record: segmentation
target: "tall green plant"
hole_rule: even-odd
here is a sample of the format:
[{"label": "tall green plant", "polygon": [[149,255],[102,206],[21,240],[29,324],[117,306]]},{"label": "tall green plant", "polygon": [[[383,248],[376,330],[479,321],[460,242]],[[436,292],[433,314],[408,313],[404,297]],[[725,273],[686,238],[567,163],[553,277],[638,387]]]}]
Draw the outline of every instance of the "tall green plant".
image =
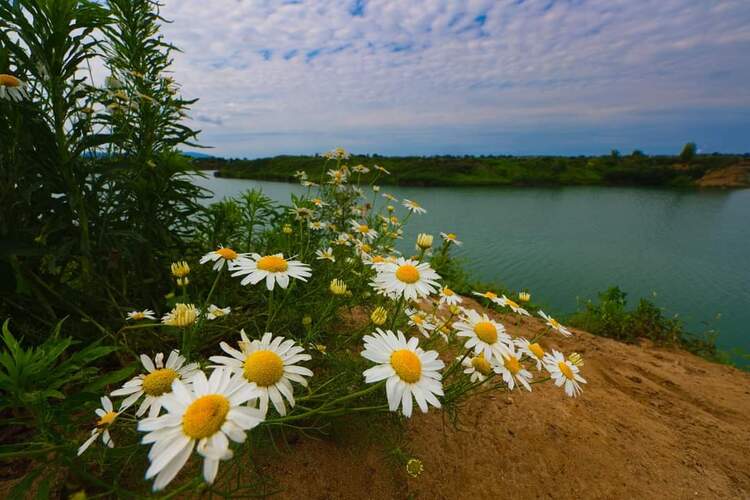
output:
[{"label": "tall green plant", "polygon": [[194,145],[198,133],[183,123],[189,107],[195,100],[182,99],[178,86],[169,73],[174,46],[164,41],[159,25],[164,21],[159,13],[160,4],[152,0],[110,0],[108,4],[113,22],[104,28],[106,64],[110,72],[102,97],[110,112],[106,116],[107,125],[120,140],[112,145],[111,167],[104,176],[114,185],[107,192],[108,219],[115,222],[116,231],[101,235],[106,246],[118,252],[118,261],[129,260],[138,262],[136,282],[141,282],[146,275],[153,277],[163,272],[164,267],[153,256],[166,255],[183,244],[181,238],[192,233],[191,217],[202,209],[195,203],[203,191],[193,184],[189,176],[195,172],[191,162],[176,152],[180,145]]},{"label": "tall green plant", "polygon": [[[109,134],[95,132],[86,109],[89,94],[83,71],[97,54],[100,42],[93,36],[109,22],[106,10],[96,3],[83,0],[20,0],[0,3],[0,42],[8,56],[8,63],[28,84],[29,100],[20,107],[3,111],[4,120],[15,121],[17,134],[5,148],[4,162],[32,170],[37,182],[19,186],[25,195],[47,205],[47,217],[34,225],[37,243],[46,243],[51,235],[64,231],[75,232],[83,279],[90,279],[92,269],[92,251],[88,181],[93,172],[93,163],[83,157],[86,152],[111,141]],[[18,129],[19,121],[31,124],[32,131]],[[64,193],[53,202],[49,201],[55,193]],[[10,155],[6,152],[13,147],[21,147]],[[23,113],[29,113],[29,118],[22,118]]]}]

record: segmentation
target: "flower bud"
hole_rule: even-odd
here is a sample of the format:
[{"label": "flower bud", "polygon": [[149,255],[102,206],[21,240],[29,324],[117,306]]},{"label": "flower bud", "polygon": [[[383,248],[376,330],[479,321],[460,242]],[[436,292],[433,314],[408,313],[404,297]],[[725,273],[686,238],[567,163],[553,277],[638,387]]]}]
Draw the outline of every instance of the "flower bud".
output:
[{"label": "flower bud", "polygon": [[386,309],[379,305],[371,314],[370,318],[373,324],[377,326],[382,326],[386,322],[388,315]]},{"label": "flower bud", "polygon": [[433,241],[433,235],[428,234],[424,233],[420,233],[417,238],[417,246],[419,249],[426,250],[432,247]]},{"label": "flower bud", "polygon": [[343,280],[337,279],[333,279],[330,284],[329,288],[332,294],[338,296],[346,294],[347,290],[347,285]]}]

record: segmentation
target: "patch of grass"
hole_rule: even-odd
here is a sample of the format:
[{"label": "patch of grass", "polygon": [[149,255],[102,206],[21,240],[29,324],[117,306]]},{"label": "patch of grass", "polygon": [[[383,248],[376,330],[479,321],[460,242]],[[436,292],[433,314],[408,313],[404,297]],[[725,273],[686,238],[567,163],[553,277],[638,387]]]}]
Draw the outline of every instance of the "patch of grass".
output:
[{"label": "patch of grass", "polygon": [[733,365],[742,368],[734,363],[731,355],[738,357],[748,357],[743,352],[729,353],[719,350],[716,344],[718,332],[713,330],[701,333],[695,333],[686,331],[681,321],[675,317],[666,317],[663,310],[649,300],[641,298],[635,308],[628,308],[627,294],[618,287],[613,287],[598,294],[598,302],[588,301],[583,308],[574,314],[569,320],[570,325],[587,331],[593,334],[616,339],[623,342],[634,343],[642,339],[647,339],[661,346],[672,346],[680,348],[714,362]]}]

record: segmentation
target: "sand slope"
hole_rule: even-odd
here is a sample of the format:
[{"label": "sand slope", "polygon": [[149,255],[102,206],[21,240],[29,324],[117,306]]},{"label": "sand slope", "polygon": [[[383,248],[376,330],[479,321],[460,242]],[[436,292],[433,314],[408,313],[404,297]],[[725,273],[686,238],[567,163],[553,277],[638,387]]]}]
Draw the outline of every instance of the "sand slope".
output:
[{"label": "sand slope", "polygon": [[724,188],[745,187],[750,186],[750,161],[743,161],[739,163],[725,168],[714,169],[708,172],[700,179],[696,181],[696,185],[700,187],[720,187]]},{"label": "sand slope", "polygon": [[[401,469],[386,465],[383,451],[376,446],[355,448],[324,441],[301,440],[294,444],[290,454],[272,460],[262,468],[285,488],[278,498],[641,498],[750,498],[750,374],[708,362],[685,352],[624,344],[578,331],[571,340],[557,337],[546,342],[546,346],[583,353],[586,363],[582,372],[589,382],[582,397],[573,401],[552,385],[536,386],[533,393],[498,394],[475,399],[461,411],[461,430],[445,425],[439,412],[416,416],[410,423],[411,451],[424,461],[425,471],[418,479],[409,478]],[[543,325],[532,318],[515,327],[512,318],[501,318],[512,334],[530,336]]]}]

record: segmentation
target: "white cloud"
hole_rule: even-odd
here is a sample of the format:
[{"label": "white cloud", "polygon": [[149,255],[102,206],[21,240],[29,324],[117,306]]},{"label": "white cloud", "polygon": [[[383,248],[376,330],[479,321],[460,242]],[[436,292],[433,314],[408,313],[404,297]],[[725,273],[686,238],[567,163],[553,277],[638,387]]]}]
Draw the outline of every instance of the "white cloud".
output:
[{"label": "white cloud", "polygon": [[[522,0],[453,1],[443,0],[365,1],[362,15],[353,16],[355,1],[324,0],[295,3],[264,0],[168,0],[162,14],[175,22],[164,26],[165,35],[185,52],[175,56],[175,72],[187,96],[201,98],[194,108],[195,125],[205,131],[201,139],[222,154],[252,156],[300,151],[321,151],[338,144],[373,152],[447,152],[452,150],[535,152],[533,138],[560,143],[560,151],[572,146],[568,134],[581,132],[580,149],[592,140],[585,130],[612,130],[605,140],[638,141],[638,127],[657,124],[678,129],[686,124],[668,122],[689,117],[697,122],[685,133],[701,134],[705,127],[697,120],[706,116],[727,127],[750,110],[750,65],[746,64],[750,41],[750,4],[745,0]],[[666,129],[662,138],[643,137],[656,145],[702,138],[673,136]],[[603,142],[587,149],[617,147]],[[740,149],[739,137],[725,144]],[[709,129],[703,142],[714,140]],[[503,141],[492,134],[505,134]]]}]

